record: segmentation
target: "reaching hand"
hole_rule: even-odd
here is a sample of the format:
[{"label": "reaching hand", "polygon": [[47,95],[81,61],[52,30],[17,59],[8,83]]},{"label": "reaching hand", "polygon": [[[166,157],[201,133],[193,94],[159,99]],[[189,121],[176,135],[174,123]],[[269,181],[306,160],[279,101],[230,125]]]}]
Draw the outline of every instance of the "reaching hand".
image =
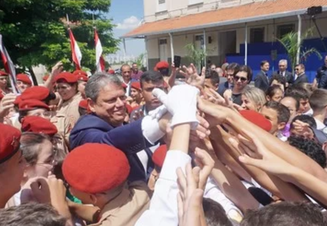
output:
[{"label": "reaching hand", "polygon": [[52,70],[51,74],[54,76],[55,76],[62,72],[63,70],[63,63],[60,61],[56,63],[52,68]]},{"label": "reaching hand", "polygon": [[[239,148],[245,153],[239,157],[240,162],[249,165],[254,166],[260,169],[269,173],[274,174],[284,179],[284,175],[286,175],[293,166],[288,163],[268,150],[260,140],[255,136],[250,137],[250,141],[241,136],[238,136],[239,140]],[[236,147],[236,143],[230,143]]]},{"label": "reaching hand", "polygon": [[195,64],[189,64],[191,65],[187,68],[186,66],[183,66],[183,70],[185,71],[180,71],[181,74],[186,78],[186,82],[191,85],[196,87],[200,89],[202,89],[205,81],[205,76],[206,68],[204,67],[203,66],[201,74],[199,77],[197,70],[197,68],[193,65]]},{"label": "reaching hand", "polygon": [[200,167],[199,180],[198,188],[202,189],[204,190],[208,178],[211,173],[213,168],[214,168],[214,163],[215,163],[211,156],[204,150],[197,148],[196,147],[195,154],[195,160],[196,164]]},{"label": "reaching hand", "polygon": [[203,195],[203,190],[198,188],[200,174],[200,170],[197,166],[193,169],[191,168],[191,164],[187,164],[186,169],[186,177],[179,167],[177,171],[179,189],[180,191],[178,195],[178,206],[179,226],[201,226],[201,219],[203,215],[202,201]]},{"label": "reaching hand", "polygon": [[218,125],[224,122],[227,117],[229,113],[227,108],[216,104],[214,104],[209,101],[204,99],[205,98],[198,97],[198,108],[201,112],[205,114],[205,118],[211,127]]},{"label": "reaching hand", "polygon": [[4,117],[7,115],[8,115],[10,109],[14,107],[14,102],[17,96],[18,95],[14,94],[11,93],[4,96],[0,103],[0,122],[3,121]]},{"label": "reaching hand", "polygon": [[188,85],[179,85],[172,88],[167,95],[163,90],[155,88],[153,91],[153,95],[157,97],[163,104],[172,115],[171,127],[173,127],[178,124],[191,123],[192,129],[197,129],[198,121],[196,117],[197,106],[197,97],[199,93],[198,89],[192,86]]}]

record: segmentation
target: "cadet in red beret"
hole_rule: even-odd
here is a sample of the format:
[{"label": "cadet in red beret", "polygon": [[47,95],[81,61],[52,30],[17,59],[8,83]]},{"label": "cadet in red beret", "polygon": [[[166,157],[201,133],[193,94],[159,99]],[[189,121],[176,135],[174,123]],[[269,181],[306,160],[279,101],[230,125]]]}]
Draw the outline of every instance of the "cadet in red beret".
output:
[{"label": "cadet in red beret", "polygon": [[33,99],[28,99],[30,100],[25,100],[20,102],[19,105],[19,121],[22,122],[22,119],[26,116],[39,116],[47,119],[50,120],[51,116],[51,112],[49,111],[50,109],[48,105],[41,101]]},{"label": "cadet in red beret", "polygon": [[47,88],[43,86],[34,86],[27,88],[17,99],[14,103],[18,105],[20,101],[33,99],[41,101],[46,103],[47,104],[48,104],[50,100],[54,100],[56,97],[54,93],[53,93]]},{"label": "cadet in red beret", "polygon": [[79,70],[77,70],[72,73],[78,77],[78,90],[82,96],[83,100],[84,99],[86,98],[85,93],[85,86],[88,80],[87,73],[83,71]]},{"label": "cadet in red beret", "polygon": [[78,91],[78,76],[68,72],[63,72],[59,74],[58,74],[55,79],[58,93],[61,99],[60,103],[58,104],[58,108],[57,113],[59,113],[67,116],[72,126],[76,123],[80,116],[78,109],[79,104],[82,99],[83,99],[81,95]]},{"label": "cadet in red beret", "polygon": [[143,99],[141,92],[141,88],[140,83],[139,81],[134,81],[136,82],[132,82],[131,84],[130,97],[132,98],[128,98],[131,100],[127,100],[132,108],[136,108],[143,104],[144,104]]},{"label": "cadet in red beret", "polygon": [[55,135],[58,131],[55,125],[48,120],[38,116],[27,116],[22,119],[22,129],[21,127],[22,132],[27,132],[40,133],[45,134],[51,137]]},{"label": "cadet in red beret", "polygon": [[149,208],[150,192],[144,182],[134,182],[127,184],[126,181],[130,171],[129,163],[124,153],[112,146],[104,144],[93,144],[89,143],[76,148],[69,153],[63,163],[62,169],[64,177],[70,187],[71,193],[78,198],[85,204],[92,204],[100,208],[99,221],[95,225],[102,225],[129,226],[133,226],[144,211]]},{"label": "cadet in red beret", "polygon": [[148,182],[148,187],[152,190],[154,190],[155,184],[158,178],[161,171],[162,166],[163,166],[167,151],[167,145],[160,145],[155,151],[152,157],[152,159],[154,163],[155,166],[152,172]]},{"label": "cadet in red beret", "polygon": [[163,76],[168,76],[169,74],[169,68],[170,66],[168,62],[165,61],[161,61],[157,63],[154,69],[155,71],[159,71]]},{"label": "cadet in red beret", "polygon": [[79,110],[80,116],[82,116],[91,112],[90,111],[88,104],[88,100],[84,99],[80,101],[79,106]]},{"label": "cadet in red beret", "polygon": [[23,74],[18,74],[16,77],[17,82],[16,86],[20,93],[22,93],[28,88],[32,86],[32,83],[29,77],[27,76],[29,75]]},{"label": "cadet in red beret", "polygon": [[20,131],[15,128],[11,126],[0,123],[0,184],[0,188],[1,192],[0,195],[0,208],[4,208],[5,205],[10,198],[16,193],[20,190],[20,186],[23,176],[26,163],[19,148],[19,142],[21,135]]},{"label": "cadet in red beret", "polygon": [[8,74],[4,71],[0,70],[0,93],[1,91],[4,96],[6,93],[10,93],[10,92],[7,86],[8,82]]}]

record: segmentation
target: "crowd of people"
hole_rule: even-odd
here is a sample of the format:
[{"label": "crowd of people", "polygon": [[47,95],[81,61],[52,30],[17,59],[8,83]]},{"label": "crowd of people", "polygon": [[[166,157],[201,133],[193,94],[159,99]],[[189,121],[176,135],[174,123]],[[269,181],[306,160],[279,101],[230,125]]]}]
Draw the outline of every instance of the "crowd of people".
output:
[{"label": "crowd of people", "polygon": [[43,84],[35,85],[27,74],[16,75],[18,93],[13,93],[9,81],[9,74],[0,70],[0,225],[13,226],[19,225],[34,226],[94,225],[115,226],[230,226],[280,225],[317,226],[327,225],[327,68],[326,57],[324,65],[319,68],[314,83],[308,83],[304,65],[296,65],[294,74],[287,71],[287,60],[279,60],[279,70],[268,77],[270,65],[267,61],[260,62],[261,72],[254,76],[250,66],[228,63],[218,67],[213,64],[198,70],[193,64],[177,68],[167,62],[158,62],[153,70],[141,72],[136,64],[121,66],[120,75],[111,69],[88,76],[85,71],[77,70],[73,72],[63,71],[62,62],[57,63],[49,74],[43,78]]}]

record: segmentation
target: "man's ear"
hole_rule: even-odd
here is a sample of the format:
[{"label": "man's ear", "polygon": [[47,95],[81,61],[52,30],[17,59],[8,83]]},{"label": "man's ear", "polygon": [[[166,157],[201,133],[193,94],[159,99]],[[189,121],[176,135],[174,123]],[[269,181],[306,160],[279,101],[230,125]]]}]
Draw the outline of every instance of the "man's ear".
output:
[{"label": "man's ear", "polygon": [[95,113],[96,109],[95,111],[95,107],[96,103],[92,100],[89,98],[87,98],[89,108],[91,111],[91,112]]},{"label": "man's ear", "polygon": [[92,204],[96,206],[96,204],[98,200],[97,196],[93,194],[89,194],[89,197]]}]

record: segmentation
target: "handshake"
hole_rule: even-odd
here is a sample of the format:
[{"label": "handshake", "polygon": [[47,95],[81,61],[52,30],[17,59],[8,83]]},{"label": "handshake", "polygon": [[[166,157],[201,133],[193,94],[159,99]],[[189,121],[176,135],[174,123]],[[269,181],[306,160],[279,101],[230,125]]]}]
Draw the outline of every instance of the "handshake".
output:
[{"label": "handshake", "polygon": [[171,123],[171,127],[181,124],[190,123],[193,130],[197,128],[198,124],[197,115],[197,99],[199,95],[199,89],[193,86],[189,85],[177,85],[172,88],[167,95],[163,90],[155,88],[153,91],[153,95],[159,99],[164,105],[160,107],[151,112],[150,111],[150,116],[154,117],[159,118],[168,111],[172,116]]}]

